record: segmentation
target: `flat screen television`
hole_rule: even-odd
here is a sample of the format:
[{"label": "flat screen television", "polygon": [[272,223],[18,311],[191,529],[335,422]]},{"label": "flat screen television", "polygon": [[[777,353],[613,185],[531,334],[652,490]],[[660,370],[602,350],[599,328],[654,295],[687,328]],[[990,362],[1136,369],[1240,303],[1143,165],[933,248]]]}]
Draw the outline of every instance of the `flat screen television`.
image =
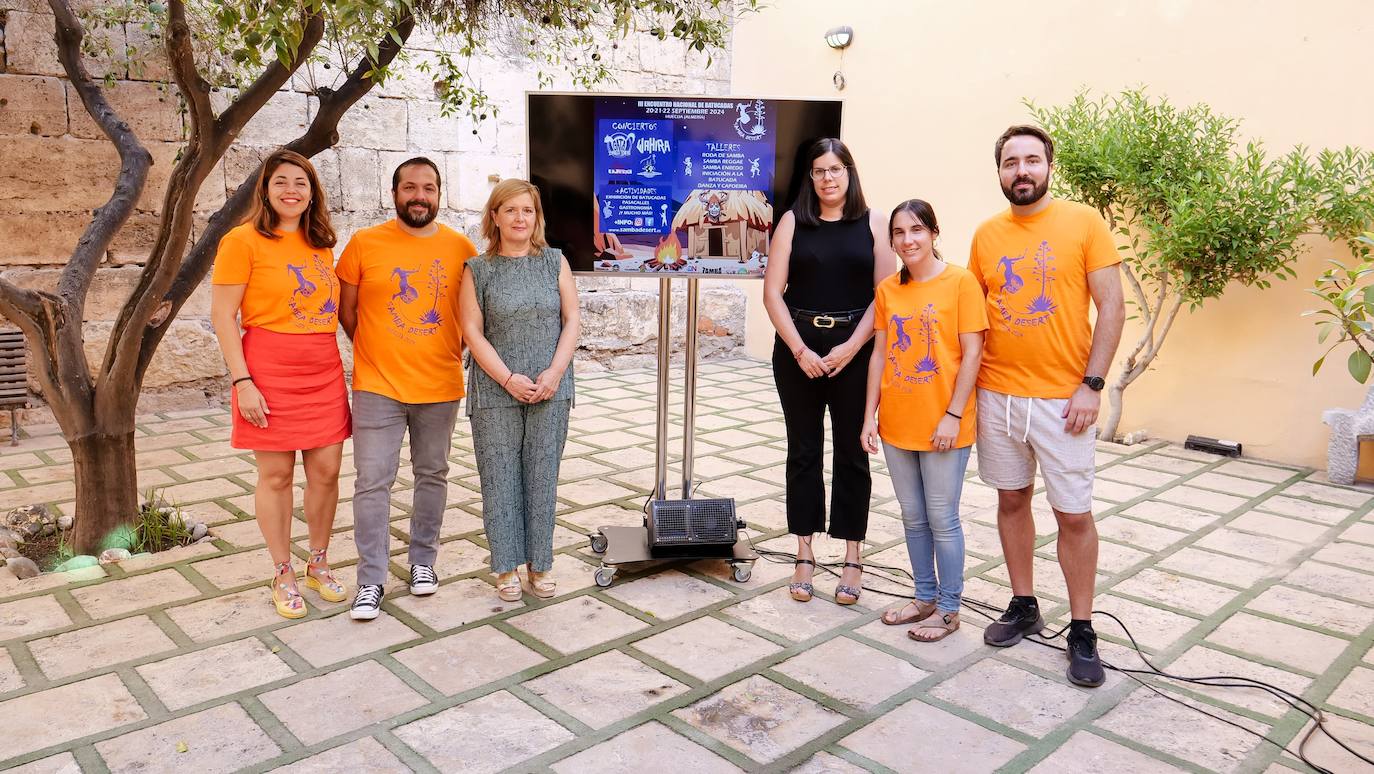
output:
[{"label": "flat screen television", "polygon": [[819,138],[840,136],[842,103],[837,100],[774,99],[751,97],[527,93],[528,161],[531,181],[539,188],[545,211],[547,240],[565,254],[574,272],[594,274],[761,278],[777,218],[790,207],[808,171],[799,168],[805,148]]}]

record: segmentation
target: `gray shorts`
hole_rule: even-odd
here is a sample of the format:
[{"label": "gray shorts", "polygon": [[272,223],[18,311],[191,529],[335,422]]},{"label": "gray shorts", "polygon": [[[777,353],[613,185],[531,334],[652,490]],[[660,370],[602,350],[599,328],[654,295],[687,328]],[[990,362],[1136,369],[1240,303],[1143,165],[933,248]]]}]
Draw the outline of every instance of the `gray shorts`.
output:
[{"label": "gray shorts", "polygon": [[1069,399],[1047,399],[1012,396],[979,387],[977,391],[977,438],[976,447],[979,477],[988,485],[1003,490],[1019,490],[1033,485],[1038,463],[1045,485],[1049,505],[1062,513],[1075,514],[1091,512],[1095,461],[1095,430],[1091,427],[1076,435],[1065,432],[1063,415]]}]

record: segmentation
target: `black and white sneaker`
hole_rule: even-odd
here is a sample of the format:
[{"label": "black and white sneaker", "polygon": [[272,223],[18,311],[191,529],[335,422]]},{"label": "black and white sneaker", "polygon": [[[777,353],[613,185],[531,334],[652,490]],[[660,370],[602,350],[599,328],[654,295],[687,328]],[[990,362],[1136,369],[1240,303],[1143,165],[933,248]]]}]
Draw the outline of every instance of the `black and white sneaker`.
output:
[{"label": "black and white sneaker", "polygon": [[410,594],[420,596],[434,594],[438,588],[438,578],[432,567],[425,565],[411,565],[410,572]]},{"label": "black and white sneaker", "polygon": [[377,618],[380,612],[380,604],[384,591],[382,585],[372,584],[360,584],[358,588],[350,610],[350,617],[354,620],[371,620]]}]

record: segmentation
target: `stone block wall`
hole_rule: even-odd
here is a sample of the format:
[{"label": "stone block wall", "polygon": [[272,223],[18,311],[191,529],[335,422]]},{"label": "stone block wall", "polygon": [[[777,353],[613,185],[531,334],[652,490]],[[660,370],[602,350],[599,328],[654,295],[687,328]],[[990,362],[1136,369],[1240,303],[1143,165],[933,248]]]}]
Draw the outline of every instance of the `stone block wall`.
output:
[{"label": "stone block wall", "polygon": [[[52,17],[40,0],[0,0],[0,272],[20,286],[52,289],[93,208],[107,200],[118,166],[117,154],[86,113],[57,60]],[[431,78],[421,64],[436,59],[437,42],[418,32],[406,60],[386,83],[373,89],[339,124],[340,144],[316,157],[342,247],[354,230],[391,218],[390,175],[397,163],[416,155],[430,156],[445,173],[442,221],[479,241],[480,210],[495,180],[526,174],[524,94],[539,87],[535,68],[526,62],[493,56],[474,60],[469,73],[495,101],[495,115],[475,126],[468,119],[443,116]],[[87,61],[94,76],[108,78],[110,101],[151,151],[155,161],[137,210],[111,248],[91,290],[84,316],[88,358],[99,361],[112,322],[134,285],[154,238],[166,183],[187,131],[184,107],[164,63],[153,60],[140,68],[115,55]],[[656,280],[579,278],[585,328],[578,361],[583,369],[651,365],[657,334],[657,284]],[[312,90],[341,80],[340,69],[313,65],[302,68],[247,126],[198,195],[196,233],[270,150],[299,136],[318,107]],[[153,361],[142,402],[151,411],[221,402],[227,394],[227,374],[208,322],[208,282],[183,309]],[[729,90],[730,52],[690,53],[681,43],[639,35],[610,48],[615,82],[603,87],[611,91],[725,95]],[[735,283],[704,282],[699,340],[703,358],[744,353],[745,295]],[[145,42],[139,28],[100,30],[114,53]],[[679,289],[674,328],[679,347],[685,322]],[[228,103],[232,95],[224,90],[214,94],[217,108]],[[571,91],[571,80],[564,78],[552,88]]]}]

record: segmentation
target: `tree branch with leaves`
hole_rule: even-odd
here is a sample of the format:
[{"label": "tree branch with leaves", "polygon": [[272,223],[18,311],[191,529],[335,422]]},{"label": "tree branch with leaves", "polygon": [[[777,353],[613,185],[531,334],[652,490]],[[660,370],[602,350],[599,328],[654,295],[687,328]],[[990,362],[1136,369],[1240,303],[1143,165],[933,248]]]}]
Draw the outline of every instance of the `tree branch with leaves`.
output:
[{"label": "tree branch with leaves", "polygon": [[1125,352],[1109,385],[1110,410],[1100,436],[1114,439],[1119,428],[1126,389],[1152,367],[1184,306],[1193,311],[1234,284],[1267,289],[1275,279],[1296,277],[1295,264],[1306,248],[1302,237],[1320,235],[1361,249],[1355,237],[1374,223],[1374,154],[1354,148],[1322,151],[1313,159],[1303,147],[1272,159],[1258,141],[1240,145],[1237,121],[1200,104],[1178,108],[1165,99],[1152,99],[1142,90],[1128,90],[1117,95],[1094,98],[1082,93],[1064,105],[1044,108],[1027,101],[1031,114],[1055,138],[1055,193],[1096,207],[1119,237],[1123,272],[1140,334]]},{"label": "tree branch with leaves", "polygon": [[[1302,313],[1317,318],[1318,343],[1324,345],[1333,333],[1338,334],[1330,346],[1313,364],[1312,373],[1316,375],[1332,352],[1346,343],[1354,346],[1347,359],[1347,369],[1352,378],[1362,384],[1367,383],[1374,363],[1374,261],[1365,261],[1350,268],[1340,261],[1330,260],[1331,267],[1318,277],[1309,292],[1322,300],[1324,307]],[[1374,247],[1374,234],[1365,234],[1358,239],[1362,256],[1367,256]]]}]

